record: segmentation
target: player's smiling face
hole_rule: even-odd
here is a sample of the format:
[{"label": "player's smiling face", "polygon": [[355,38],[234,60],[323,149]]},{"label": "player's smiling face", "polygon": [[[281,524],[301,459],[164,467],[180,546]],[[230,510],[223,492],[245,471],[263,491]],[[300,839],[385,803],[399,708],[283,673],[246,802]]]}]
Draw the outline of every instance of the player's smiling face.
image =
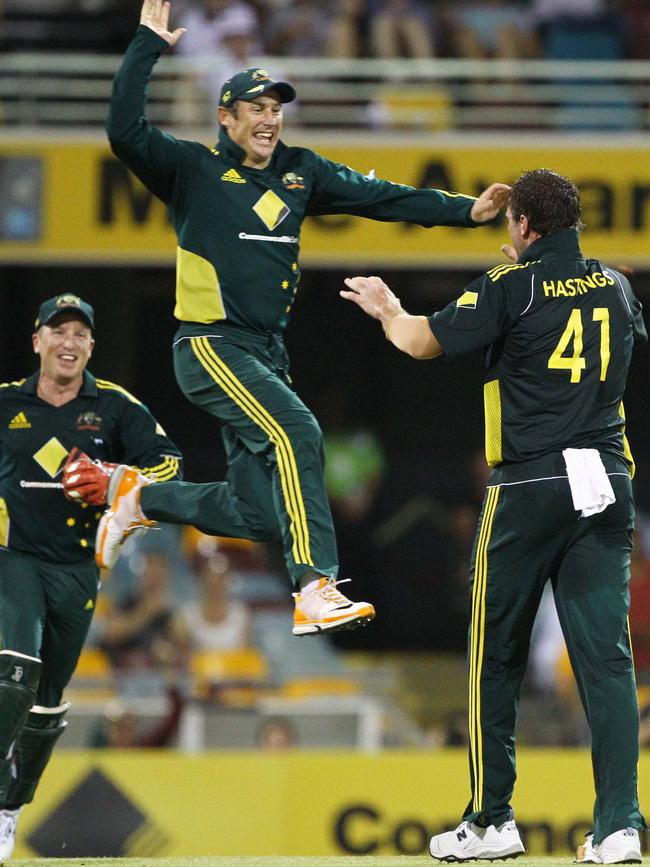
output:
[{"label": "player's smiling face", "polygon": [[231,110],[219,107],[219,121],[227,130],[229,137],[244,150],[246,155],[242,163],[246,167],[264,168],[268,165],[279,140],[283,124],[283,106],[274,90],[252,100],[238,100]]},{"label": "player's smiling face", "polygon": [[94,344],[91,330],[84,320],[73,313],[62,313],[46,325],[42,326],[33,336],[34,352],[40,355],[41,376],[62,385],[74,382],[80,379],[91,355]]}]

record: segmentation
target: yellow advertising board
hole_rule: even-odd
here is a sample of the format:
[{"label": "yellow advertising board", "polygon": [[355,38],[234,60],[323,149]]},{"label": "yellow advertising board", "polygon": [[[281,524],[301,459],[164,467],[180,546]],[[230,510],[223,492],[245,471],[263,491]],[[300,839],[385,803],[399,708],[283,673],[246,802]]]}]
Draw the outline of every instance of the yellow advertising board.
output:
[{"label": "yellow advertising board", "polygon": [[[73,752],[58,750],[46,772],[35,801],[22,815],[16,857],[146,856],[262,855],[417,854],[426,852],[430,835],[457,825],[468,798],[466,751],[390,751],[371,756],[345,752],[306,752],[273,753],[245,752],[209,753],[192,756],[146,750],[125,752]],[[574,849],[589,827],[593,799],[590,756],[587,750],[520,750],[517,789],[513,803],[518,824],[531,854],[565,854]],[[650,755],[641,756],[641,805],[650,800]]]},{"label": "yellow advertising board", "polygon": [[[428,139],[390,138],[369,134],[353,138],[319,139],[302,137],[294,143],[312,147],[330,158],[393,181],[418,186],[430,186],[477,195],[491,180],[512,181],[525,169],[543,166],[567,175],[579,185],[583,198],[587,228],[583,244],[586,254],[597,256],[615,264],[650,265],[650,144],[637,139],[588,138],[544,139],[453,137]],[[2,180],[0,232],[0,262],[49,261],[174,264],[175,238],[164,207],[114,158],[101,136],[83,138],[0,139],[0,176]],[[307,220],[302,237],[303,265],[488,266],[503,259],[498,247],[507,238],[504,225],[471,231],[447,228],[427,229],[339,216]]]}]

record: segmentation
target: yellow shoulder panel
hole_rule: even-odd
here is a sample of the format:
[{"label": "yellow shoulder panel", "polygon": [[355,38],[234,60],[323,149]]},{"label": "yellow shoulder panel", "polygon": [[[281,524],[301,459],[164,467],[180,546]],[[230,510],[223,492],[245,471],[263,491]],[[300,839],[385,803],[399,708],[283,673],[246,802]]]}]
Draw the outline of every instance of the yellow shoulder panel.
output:
[{"label": "yellow shoulder panel", "polygon": [[140,401],[123,387],[109,381],[97,378],[96,383],[97,387],[103,389],[116,391],[124,395],[130,401],[141,405],[141,401]]},{"label": "yellow shoulder panel", "polygon": [[514,271],[524,269],[542,260],[537,260],[521,264],[502,264],[486,272],[488,277],[494,282],[495,282],[503,276]]}]

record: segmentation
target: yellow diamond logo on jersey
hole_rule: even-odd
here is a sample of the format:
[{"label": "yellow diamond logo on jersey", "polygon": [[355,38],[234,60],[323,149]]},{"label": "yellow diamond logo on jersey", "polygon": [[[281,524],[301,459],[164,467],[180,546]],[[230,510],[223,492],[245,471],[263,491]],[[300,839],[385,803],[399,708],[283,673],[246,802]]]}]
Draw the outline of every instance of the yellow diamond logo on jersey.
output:
[{"label": "yellow diamond logo on jersey", "polygon": [[273,230],[281,223],[290,212],[290,208],[286,205],[278,195],[271,190],[267,190],[252,208],[268,229]]},{"label": "yellow diamond logo on jersey", "polygon": [[64,463],[68,456],[68,452],[55,436],[53,437],[33,455],[34,459],[51,478],[55,478],[61,470]]},{"label": "yellow diamond logo on jersey", "polygon": [[27,429],[31,428],[31,424],[28,420],[24,412],[21,411],[9,422],[8,427],[10,429]]},{"label": "yellow diamond logo on jersey", "polygon": [[461,297],[457,301],[457,307],[461,307],[466,308],[475,309],[477,305],[478,297],[478,293],[470,291],[465,291]]}]

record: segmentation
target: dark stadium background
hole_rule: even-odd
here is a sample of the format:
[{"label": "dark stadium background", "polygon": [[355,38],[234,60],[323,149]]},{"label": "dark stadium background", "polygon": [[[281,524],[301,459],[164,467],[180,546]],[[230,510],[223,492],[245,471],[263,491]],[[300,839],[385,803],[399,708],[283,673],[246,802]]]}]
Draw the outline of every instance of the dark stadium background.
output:
[{"label": "dark stadium background", "polygon": [[[354,579],[354,596],[373,599],[380,613],[372,628],[335,637],[337,645],[348,648],[463,650],[465,645],[466,602],[464,582],[458,578],[458,555],[445,530],[445,516],[455,505],[477,503],[470,468],[483,440],[482,361],[480,352],[457,361],[416,362],[388,345],[379,326],[337,295],[345,277],[357,271],[322,270],[306,267],[287,336],[294,386],[327,431],[333,403],[349,427],[370,429],[378,435],[387,457],[387,468],[375,506],[366,520],[355,526],[338,525],[342,576]],[[0,273],[0,382],[23,377],[37,367],[30,340],[38,303],[58,293],[75,292],[95,306],[98,343],[89,369],[124,386],[148,404],[185,455],[188,481],[221,480],[225,467],[218,426],[182,396],[173,376],[171,345],[176,326],[173,316],[174,272],[169,268],[45,266],[3,266]],[[635,486],[638,508],[650,511],[650,418],[648,406],[649,350],[637,348],[626,395],[628,434],[638,467]],[[445,305],[480,271],[378,270],[412,313],[426,313]],[[425,515],[411,522],[389,543],[376,543],[375,529],[396,516],[407,503],[425,504]],[[650,273],[640,273],[631,278],[638,295],[650,309]]]}]

